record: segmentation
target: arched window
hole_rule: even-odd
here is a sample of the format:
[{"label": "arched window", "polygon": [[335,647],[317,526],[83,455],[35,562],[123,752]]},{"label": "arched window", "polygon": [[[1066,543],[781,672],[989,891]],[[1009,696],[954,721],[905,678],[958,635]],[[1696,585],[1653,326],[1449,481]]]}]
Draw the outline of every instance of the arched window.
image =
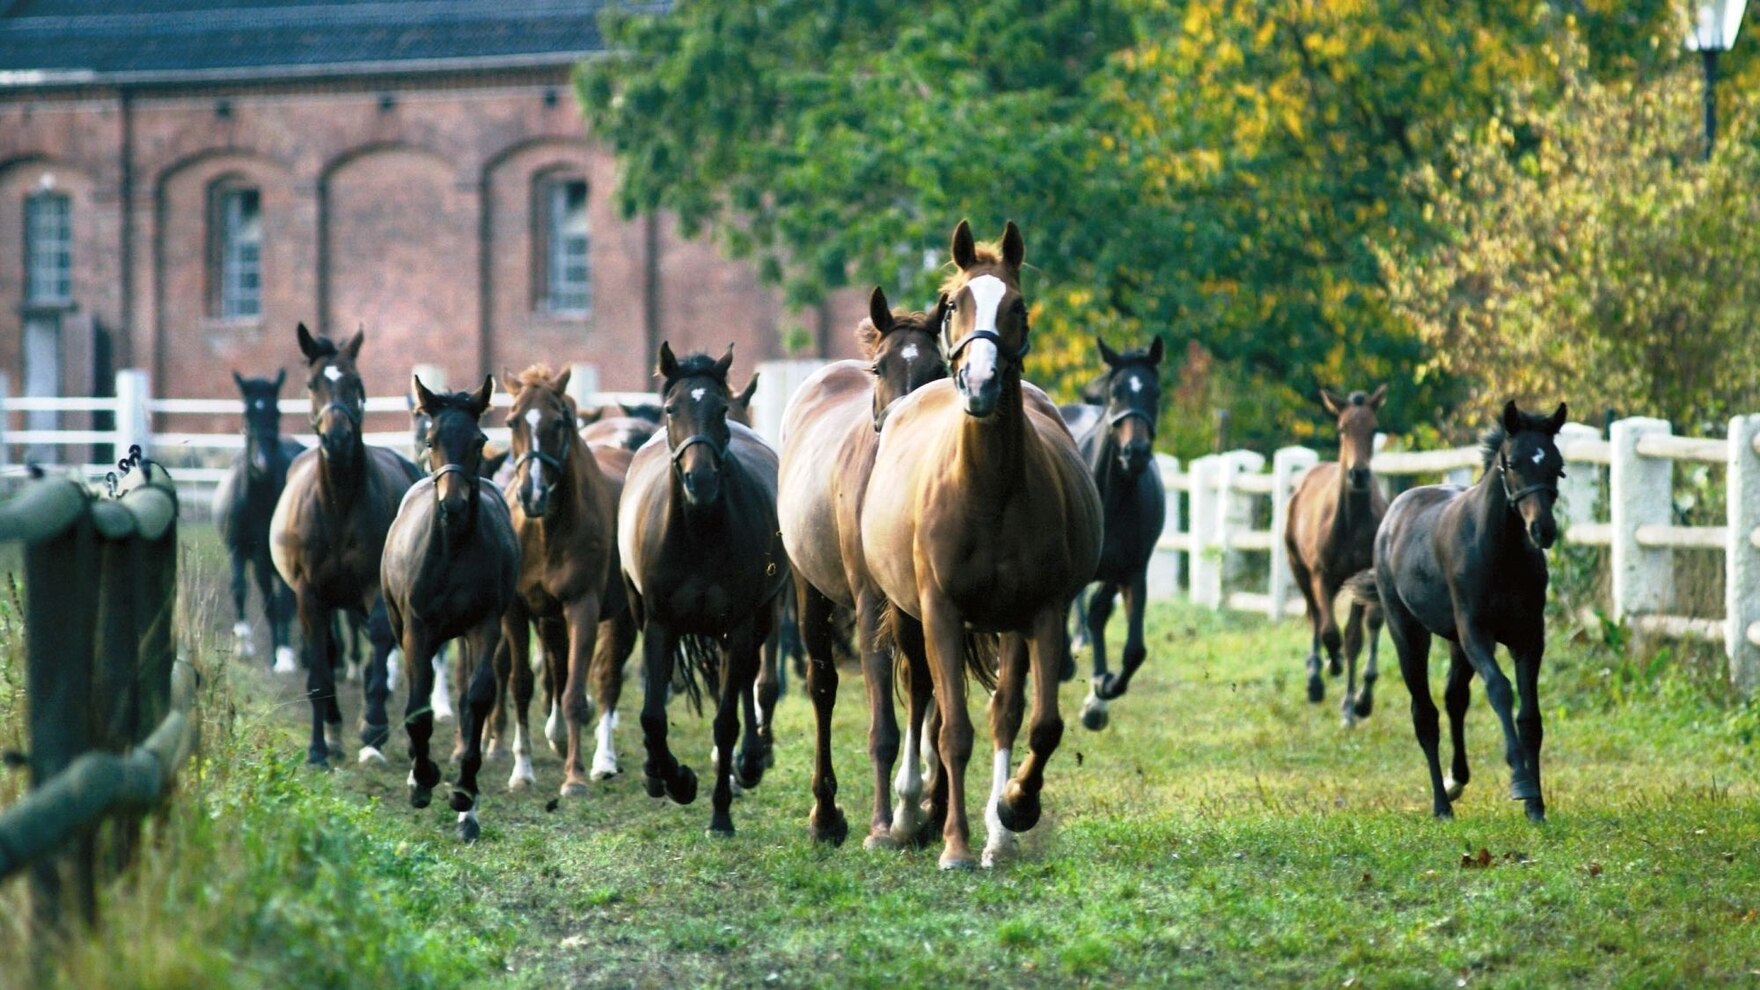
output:
[{"label": "arched window", "polygon": [[62,305],[71,300],[71,207],[68,195],[44,191],[30,195],[26,201],[25,257],[26,281],[25,302],[36,305]]},{"label": "arched window", "polygon": [[540,260],[536,302],[540,308],[553,314],[579,316],[587,314],[592,307],[592,284],[589,257],[588,186],[584,179],[572,175],[542,179],[536,198],[540,221],[537,225],[540,242],[534,254]]},{"label": "arched window", "polygon": [[261,252],[262,230],[259,189],[236,179],[221,179],[210,188],[208,217],[209,314],[225,320],[255,320],[261,313]]}]

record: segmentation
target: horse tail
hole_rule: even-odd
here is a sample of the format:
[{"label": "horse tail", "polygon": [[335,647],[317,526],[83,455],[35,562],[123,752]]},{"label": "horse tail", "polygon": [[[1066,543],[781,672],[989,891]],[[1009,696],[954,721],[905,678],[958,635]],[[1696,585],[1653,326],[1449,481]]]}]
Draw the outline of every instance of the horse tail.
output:
[{"label": "horse tail", "polygon": [[[966,672],[987,691],[994,691],[996,687],[1000,634],[977,632],[967,628],[963,636],[962,653]],[[902,697],[909,697],[911,678],[910,663],[899,643],[897,632],[898,608],[889,599],[882,607],[879,624],[880,640],[892,647],[897,688]]]},{"label": "horse tail", "polygon": [[694,712],[700,717],[703,711],[703,695],[705,690],[712,695],[718,695],[721,653],[721,642],[717,637],[695,634],[678,636],[674,657],[673,691],[686,696]]},{"label": "horse tail", "polygon": [[1366,569],[1350,577],[1345,583],[1345,587],[1349,592],[1353,601],[1366,607],[1368,617],[1373,621],[1379,620],[1382,607],[1375,570]]}]

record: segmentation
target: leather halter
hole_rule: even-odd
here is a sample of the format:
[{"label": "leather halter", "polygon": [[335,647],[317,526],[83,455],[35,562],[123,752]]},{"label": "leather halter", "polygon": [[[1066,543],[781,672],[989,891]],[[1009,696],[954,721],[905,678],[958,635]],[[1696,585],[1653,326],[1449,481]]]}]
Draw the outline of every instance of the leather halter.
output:
[{"label": "leather halter", "polygon": [[357,430],[361,427],[362,411],[351,405],[335,400],[331,400],[310,418],[311,427],[316,431],[324,413],[333,409],[340,410]]},{"label": "leather halter", "polygon": [[684,453],[692,446],[699,444],[705,445],[713,453],[717,468],[725,457],[723,449],[708,434],[698,433],[687,437],[671,450],[671,460],[676,468]]},{"label": "leather halter", "polygon": [[1542,482],[1528,485],[1518,490],[1511,490],[1510,485],[1511,470],[1509,466],[1507,450],[1500,450],[1499,455],[1500,459],[1499,468],[1506,501],[1511,511],[1516,512],[1522,499],[1548,491],[1556,498],[1558,493],[1557,486],[1555,482]]},{"label": "leather halter", "polygon": [[1145,411],[1140,409],[1128,407],[1109,416],[1106,421],[1108,428],[1116,426],[1128,419],[1135,418],[1140,420],[1147,426],[1152,441],[1155,435],[1156,427],[1154,419]]},{"label": "leather halter", "polygon": [[941,349],[944,360],[951,364],[967,346],[978,340],[989,340],[996,346],[999,355],[1004,361],[1020,363],[1031,350],[1031,338],[1025,339],[1019,351],[1011,351],[1005,348],[998,333],[992,330],[982,329],[971,331],[951,346],[945,343],[947,325],[951,318],[951,310],[943,322],[943,331],[938,339],[942,344]]},{"label": "leather halter", "polygon": [[514,470],[516,474],[533,460],[561,474],[568,470],[565,460],[571,451],[574,435],[572,429],[564,432],[564,439],[561,455],[554,455],[538,450],[536,436],[533,437],[533,448],[516,459],[514,463]]}]

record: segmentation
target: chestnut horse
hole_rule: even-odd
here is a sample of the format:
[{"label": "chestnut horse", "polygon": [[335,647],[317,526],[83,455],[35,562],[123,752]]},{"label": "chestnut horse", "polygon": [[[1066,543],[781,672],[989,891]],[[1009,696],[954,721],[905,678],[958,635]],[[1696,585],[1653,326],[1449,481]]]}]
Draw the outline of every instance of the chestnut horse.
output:
[{"label": "chestnut horse", "polygon": [[[1434,485],[1409,489],[1392,502],[1375,539],[1372,596],[1365,577],[1351,580],[1352,592],[1380,605],[1410,693],[1415,735],[1428,763],[1436,818],[1452,818],[1452,803],[1469,780],[1463,723],[1474,673],[1484,681],[1486,696],[1501,725],[1511,778],[1511,798],[1523,801],[1528,819],[1544,821],[1540,761],[1543,727],[1537,688],[1545,641],[1546,552],[1559,532],[1553,512],[1564,462],[1554,440],[1568,414],[1562,403],[1550,417],[1521,412],[1512,401],[1505,405],[1501,423],[1482,440],[1484,472],[1475,486]],[[1429,691],[1428,658],[1432,634],[1450,641],[1450,665],[1445,693],[1454,753],[1452,771],[1446,778],[1440,769],[1438,713]],[[1505,644],[1514,662],[1521,709],[1512,719],[1512,687],[1494,657],[1497,643]]]},{"label": "chestnut horse", "polygon": [[[565,753],[562,796],[581,796],[587,791],[580,741],[581,726],[593,716],[585,684],[594,667],[612,666],[597,677],[601,719],[593,776],[599,779],[619,772],[609,744],[621,682],[621,660],[633,645],[633,627],[614,624],[626,610],[615,550],[617,491],[577,432],[575,402],[565,393],[571,371],[556,373],[541,363],[505,377],[514,402],[509,413],[515,473],[507,491],[522,549],[518,596],[505,615],[503,631],[510,650],[507,670],[515,705],[514,748],[515,766],[509,786],[517,789],[533,782],[526,725],[532,691],[529,626],[535,621],[543,648],[552,706],[545,733]],[[617,640],[627,640],[620,653],[614,648]]]},{"label": "chestnut horse", "polygon": [[[965,802],[965,771],[974,744],[965,686],[968,630],[1001,634],[997,688],[989,704],[995,756],[984,861],[992,865],[1039,817],[1046,764],[1063,735],[1056,688],[1069,651],[1065,619],[1075,595],[1094,577],[1102,540],[1101,504],[1095,484],[1056,408],[1038,389],[1022,381],[1022,362],[1030,344],[1026,305],[1018,286],[1024,240],[1010,221],[998,248],[976,245],[964,220],[953,235],[952,254],[957,270],[944,285],[940,344],[953,378],[924,386],[894,404],[887,415],[861,518],[863,556],[879,589],[903,616],[894,615],[894,638],[907,647],[919,622],[940,718],[938,751],[948,783],[941,868],[972,867]],[[1009,778],[1011,752],[1023,713],[1029,656],[1036,690],[1028,754],[1015,778]]]},{"label": "chestnut horse", "polygon": [[[1078,437],[1078,446],[1101,496],[1104,534],[1096,578],[1099,582],[1082,619],[1093,655],[1092,686],[1081,711],[1082,724],[1092,731],[1108,725],[1107,702],[1123,695],[1147,656],[1143,624],[1147,602],[1146,571],[1165,522],[1165,489],[1154,461],[1152,447],[1160,409],[1159,365],[1163,355],[1163,342],[1158,336],[1148,348],[1117,353],[1102,340],[1095,340],[1108,371],[1100,391],[1101,404],[1081,408],[1082,427],[1066,407],[1059,411]],[[1123,590],[1128,623],[1119,674],[1108,671],[1104,635],[1114,598]]]},{"label": "chestnut horse", "polygon": [[[668,795],[679,804],[691,804],[698,788],[694,772],[674,758],[667,744],[666,700],[677,663],[694,697],[698,677],[717,667],[710,682],[718,693],[714,722],[715,772],[710,834],[733,835],[730,807],[741,697],[753,689],[763,644],[775,616],[774,603],[787,580],[788,568],[777,527],[776,504],[776,454],[750,428],[728,421],[730,349],[719,361],[701,353],[677,359],[667,344],[661,344],[659,364],[664,430],[635,454],[619,509],[618,538],[625,578],[642,631],[646,678],[641,720],[647,750],[646,785],[650,796]],[[765,751],[754,718],[747,714],[744,747],[738,756],[742,786],[755,786],[764,770]]]},{"label": "chestnut horse", "polygon": [[[1324,697],[1320,649],[1326,647],[1330,675],[1339,673],[1341,639],[1335,616],[1335,600],[1348,578],[1373,566],[1373,541],[1388,505],[1370,473],[1374,437],[1378,428],[1377,412],[1387,392],[1384,384],[1372,394],[1356,391],[1345,397],[1322,387],[1320,397],[1323,407],[1338,419],[1339,460],[1315,465],[1301,478],[1288,505],[1285,543],[1296,586],[1302,591],[1312,632],[1311,649],[1307,662],[1309,702],[1319,703]],[[1352,601],[1342,640],[1348,678],[1340,712],[1347,725],[1372,713],[1374,685],[1378,677],[1377,651],[1381,617],[1378,610],[1368,609],[1369,652],[1360,695],[1356,686],[1356,664],[1364,641],[1365,605]]]},{"label": "chestnut horse", "polygon": [[436,677],[434,660],[442,643],[461,636],[467,669],[475,669],[460,705],[460,728],[464,743],[458,780],[451,798],[460,840],[473,841],[478,837],[477,774],[482,762],[481,731],[494,699],[493,657],[499,642],[502,616],[513,598],[521,553],[507,505],[490,480],[481,477],[486,439],[478,424],[492,397],[493,379],[486,379],[477,393],[432,394],[415,378],[416,405],[430,423],[424,447],[433,473],[409,489],[386,537],[380,575],[389,623],[410,667],[410,682],[405,722],[411,746],[410,801],[417,808],[427,807],[441,775],[428,750],[435,717],[429,702]]},{"label": "chestnut horse", "polygon": [[836,803],[837,784],[831,755],[831,724],[838,682],[834,651],[836,609],[855,610],[856,639],[869,701],[869,751],[875,775],[874,805],[866,847],[894,848],[890,779],[899,746],[899,731],[892,698],[893,660],[889,645],[881,642],[879,626],[885,602],[862,557],[860,521],[864,494],[874,466],[881,426],[894,400],[946,375],[928,314],[891,310],[882,289],[874,288],[869,312],[856,331],[863,359],[837,361],[812,374],[796,392],[783,417],[778,512],[783,540],[794,574],[801,630],[808,659],[807,683],[815,708],[816,730],[809,832],[815,840],[840,844],[848,833],[847,821]]},{"label": "chestnut horse", "polygon": [[237,616],[233,631],[242,656],[254,655],[250,623],[246,620],[247,568],[254,574],[270,631],[275,673],[293,673],[298,669],[288,633],[294,607],[291,590],[275,571],[270,552],[269,531],[271,518],[285,484],[289,465],[305,448],[295,440],[280,434],[279,391],[285,380],[284,368],[272,379],[244,378],[235,371],[232,375],[243,397],[245,448],[216,489],[212,502],[215,525],[229,554],[232,567],[232,590]]},{"label": "chestnut horse", "polygon": [[308,697],[312,706],[312,733],[307,762],[327,767],[329,750],[340,749],[340,712],[335,696],[333,612],[367,614],[372,653],[363,681],[365,701],[361,732],[361,762],[385,760],[381,749],[388,738],[386,659],[394,643],[380,592],[380,564],[386,533],[405,493],[422,475],[415,465],[392,450],[365,445],[362,436],[365,390],[355,364],[365,336],[361,331],[340,348],[325,336],[313,337],[302,322],[298,328],[298,342],[307,363],[312,425],[320,440],[318,449],[305,451],[293,462],[271,523],[271,550],[276,569],[293,590],[308,660]]}]

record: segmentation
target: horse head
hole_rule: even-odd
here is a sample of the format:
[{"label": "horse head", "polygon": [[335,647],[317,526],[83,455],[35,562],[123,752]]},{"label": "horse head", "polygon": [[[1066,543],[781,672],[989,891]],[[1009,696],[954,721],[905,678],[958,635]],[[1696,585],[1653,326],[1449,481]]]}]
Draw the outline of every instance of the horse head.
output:
[{"label": "horse head", "polygon": [[494,379],[487,376],[479,391],[436,394],[428,390],[417,376],[411,375],[416,407],[430,423],[422,444],[434,481],[434,490],[442,532],[449,540],[466,534],[475,518],[486,436],[479,427],[480,416],[488,409],[494,389]]},{"label": "horse head", "polygon": [[720,497],[721,473],[731,436],[728,423],[731,400],[726,378],[733,358],[732,344],[718,361],[706,354],[691,354],[680,360],[675,357],[668,343],[661,344],[658,372],[662,379],[661,394],[664,425],[673,471],[683,488],[686,505],[701,507],[714,504]]},{"label": "horse head", "polygon": [[279,391],[285,380],[285,369],[279,369],[275,378],[244,378],[235,370],[232,375],[244,401],[244,429],[247,467],[253,478],[267,477],[279,449],[280,431]]},{"label": "horse head", "polygon": [[1377,411],[1385,397],[1387,387],[1384,383],[1373,394],[1355,390],[1346,397],[1323,387],[1319,393],[1322,406],[1337,419],[1340,446],[1339,465],[1352,491],[1367,492],[1372,480],[1370,467],[1378,424]]},{"label": "horse head", "polygon": [[1108,368],[1103,391],[1106,427],[1117,453],[1120,468],[1127,477],[1136,477],[1152,461],[1152,449],[1160,407],[1159,365],[1164,354],[1162,338],[1156,337],[1148,348],[1131,350],[1121,354],[1109,347],[1103,339],[1095,338],[1101,355]]},{"label": "horse head", "polygon": [[1562,402],[1550,416],[1522,412],[1512,400],[1505,404],[1500,424],[1485,436],[1482,446],[1486,470],[1499,470],[1505,500],[1511,512],[1520,517],[1528,540],[1538,550],[1548,550],[1557,537],[1557,524],[1553,510],[1558,497],[1558,481],[1565,475],[1563,458],[1556,445],[1556,436],[1567,420],[1567,407]]},{"label": "horse head", "polygon": [[1005,379],[1011,375],[1018,380],[1021,364],[1030,347],[1027,308],[1019,287],[1020,268],[1024,258],[1024,243],[1018,228],[1009,220],[999,245],[975,244],[968,221],[962,220],[953,232],[952,255],[956,270],[943,284],[937,311],[940,327],[940,348],[968,416],[989,417],[998,407]]},{"label": "horse head", "polygon": [[568,368],[556,375],[546,364],[534,364],[518,375],[508,372],[503,376],[513,400],[506,424],[511,428],[511,450],[519,499],[523,512],[530,518],[543,518],[549,510],[556,486],[569,472],[569,455],[575,439],[577,411],[574,401],[565,391],[572,372]]},{"label": "horse head", "polygon": [[892,403],[923,385],[948,377],[947,366],[940,356],[934,328],[927,313],[891,309],[882,288],[876,286],[870,298],[870,315],[857,328],[857,338],[864,358],[870,361],[870,372],[875,376],[873,408],[875,429],[879,430]]},{"label": "horse head", "polygon": [[307,387],[311,402],[311,425],[318,435],[323,453],[331,457],[350,454],[360,445],[365,401],[365,388],[355,365],[364,339],[364,331],[360,330],[345,344],[339,347],[326,336],[314,337],[302,322],[298,327],[299,344],[308,367]]}]

